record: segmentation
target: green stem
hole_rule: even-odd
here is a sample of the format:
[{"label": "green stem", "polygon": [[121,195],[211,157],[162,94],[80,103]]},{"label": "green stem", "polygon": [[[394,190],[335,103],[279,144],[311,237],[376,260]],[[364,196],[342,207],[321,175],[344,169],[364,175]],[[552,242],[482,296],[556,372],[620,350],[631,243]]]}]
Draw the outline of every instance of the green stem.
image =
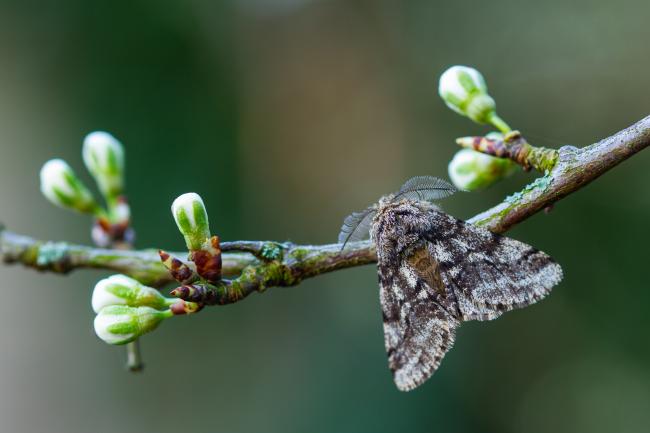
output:
[{"label": "green stem", "polygon": [[100,205],[96,204],[90,212],[90,214],[94,216],[97,219],[102,219],[109,220],[110,222],[110,217],[109,212]]},{"label": "green stem", "polygon": [[118,204],[118,201],[116,196],[105,196],[104,198],[106,203],[107,211],[107,216],[108,220],[112,223],[116,223],[116,208]]},{"label": "green stem", "polygon": [[490,116],[488,120],[488,122],[498,129],[500,131],[505,134],[511,131],[512,130],[507,123],[496,114],[496,112],[493,112]]},{"label": "green stem", "polygon": [[141,354],[140,345],[140,340],[138,339],[131,342],[126,345],[127,359],[127,368],[129,371],[134,373],[143,371],[144,367]]}]

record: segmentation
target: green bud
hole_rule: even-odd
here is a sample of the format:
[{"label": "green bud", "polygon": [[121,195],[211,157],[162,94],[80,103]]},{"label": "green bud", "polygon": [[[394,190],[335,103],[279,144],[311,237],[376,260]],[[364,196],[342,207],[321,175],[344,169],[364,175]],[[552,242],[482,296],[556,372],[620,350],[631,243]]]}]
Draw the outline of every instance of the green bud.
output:
[{"label": "green bud", "polygon": [[122,305],[110,305],[101,309],[94,321],[94,328],[97,336],[109,344],[119,345],[128,343],[135,340],[144,334],[152,331],[165,319],[173,316],[172,310],[159,311],[149,307],[133,307]]},{"label": "green bud", "polygon": [[123,193],[124,183],[124,152],[122,144],[109,133],[101,131],[96,131],[87,135],[84,140],[82,153],[84,162],[87,168],[97,182],[99,190],[109,201],[117,197]]},{"label": "green bud", "polygon": [[46,162],[43,166],[40,172],[40,189],[44,196],[52,203],[63,208],[72,209],[84,213],[96,213],[99,208],[91,193],[85,185],[80,181],[71,168],[63,159],[53,159]]},{"label": "green bud", "polygon": [[456,188],[472,191],[484,188],[509,175],[516,170],[517,164],[508,159],[495,157],[470,149],[461,149],[455,154],[448,167],[449,176]]},{"label": "green bud", "polygon": [[210,238],[210,232],[207,212],[200,196],[195,193],[187,193],[178,197],[172,204],[172,213],[179,230],[185,239],[187,247],[190,251],[197,251],[201,249],[205,241]]},{"label": "green bud", "polygon": [[479,71],[469,67],[456,65],[449,68],[441,75],[439,82],[439,94],[448,107],[460,114],[469,118],[478,123],[485,124],[492,124],[500,130],[506,132],[510,130],[509,126],[501,119],[496,115],[496,105],[494,99],[489,95],[486,83],[483,77]]},{"label": "green bud", "polygon": [[112,305],[124,305],[132,307],[146,306],[158,309],[164,309],[176,302],[178,300],[165,298],[158,290],[144,285],[136,280],[124,275],[118,274],[99,281],[95,286],[92,296],[92,308],[96,313],[100,312],[103,308]]}]

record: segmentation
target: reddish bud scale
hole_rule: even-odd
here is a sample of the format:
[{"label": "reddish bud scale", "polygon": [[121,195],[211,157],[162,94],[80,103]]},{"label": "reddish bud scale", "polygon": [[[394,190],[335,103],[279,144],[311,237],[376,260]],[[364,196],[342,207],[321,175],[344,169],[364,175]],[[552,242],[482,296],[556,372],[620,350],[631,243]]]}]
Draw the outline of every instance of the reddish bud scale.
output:
[{"label": "reddish bud scale", "polygon": [[210,282],[218,282],[221,278],[222,261],[219,240],[218,236],[213,236],[209,241],[209,245],[205,248],[200,250],[191,252],[191,259],[195,264],[199,275]]},{"label": "reddish bud scale", "polygon": [[193,270],[179,259],[162,250],[159,250],[159,255],[164,266],[169,270],[171,275],[174,279],[182,284],[188,284],[198,279],[198,277]]},{"label": "reddish bud scale", "polygon": [[221,303],[219,301],[220,297],[217,288],[198,284],[192,285],[185,285],[177,288],[171,291],[171,295],[187,301],[195,302],[204,305],[213,305]]},{"label": "reddish bud scale", "polygon": [[112,224],[104,218],[100,218],[96,220],[91,232],[94,243],[98,246],[104,248],[110,248],[123,249],[123,246],[133,244],[135,235],[133,229],[129,227],[129,222],[125,221],[117,224]]}]

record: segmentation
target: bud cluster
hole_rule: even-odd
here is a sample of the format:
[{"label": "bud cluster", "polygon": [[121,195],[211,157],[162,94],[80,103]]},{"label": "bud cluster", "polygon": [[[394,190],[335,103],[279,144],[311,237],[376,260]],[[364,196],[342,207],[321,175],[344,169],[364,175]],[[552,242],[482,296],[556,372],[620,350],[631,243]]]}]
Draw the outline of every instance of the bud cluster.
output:
[{"label": "bud cluster", "polygon": [[107,132],[97,131],[89,134],[84,138],[82,153],[84,164],[94,179],[106,204],[106,208],[101,207],[90,191],[77,176],[69,165],[63,159],[53,159],[45,163],[40,172],[40,189],[44,196],[52,203],[60,207],[92,215],[96,221],[93,231],[93,238],[99,246],[110,246],[116,241],[129,242],[133,232],[129,229],[130,209],[123,194],[124,186],[124,150],[122,144]]},{"label": "bud cluster", "polygon": [[[456,65],[449,68],[440,76],[438,93],[448,107],[454,111],[478,123],[485,124],[490,124],[498,129],[501,133],[494,133],[502,139],[502,133],[508,133],[512,129],[496,114],[496,102],[488,93],[487,85],[483,76],[478,70],[465,66]],[[449,177],[457,188],[471,191],[484,188],[509,175],[515,171],[517,166],[513,161],[500,157],[491,156],[473,149],[462,149],[455,154],[448,167]],[[474,146],[477,150],[481,148]]]},{"label": "bud cluster", "polygon": [[196,302],[200,306],[217,304],[222,297],[219,293],[225,282],[221,278],[222,260],[219,236],[211,236],[207,211],[201,197],[195,193],[186,193],[176,198],[173,203],[171,209],[173,217],[180,232],[183,236],[187,247],[189,251],[188,260],[193,263],[193,267],[167,252],[160,250],[159,254],[163,264],[180,286],[171,291],[171,295],[185,301]]},{"label": "bud cluster", "polygon": [[[220,241],[218,236],[211,236],[207,211],[201,197],[195,193],[186,193],[175,199],[171,208],[174,219],[179,230],[184,237],[189,253],[189,259],[196,265],[196,272],[200,277],[209,282],[218,282],[221,278],[221,269],[222,265]],[[174,277],[183,284],[187,282],[183,279],[179,279],[174,274],[175,270],[168,266]],[[163,257],[161,252],[161,259],[165,265],[169,257]]]},{"label": "bud cluster", "polygon": [[92,297],[92,308],[97,314],[94,323],[95,331],[99,338],[110,344],[124,344],[134,341],[142,335],[153,330],[165,319],[175,315],[192,313],[199,310],[198,304],[174,298],[166,298],[155,289],[141,284],[136,280],[124,275],[114,275],[98,282],[95,286]]}]

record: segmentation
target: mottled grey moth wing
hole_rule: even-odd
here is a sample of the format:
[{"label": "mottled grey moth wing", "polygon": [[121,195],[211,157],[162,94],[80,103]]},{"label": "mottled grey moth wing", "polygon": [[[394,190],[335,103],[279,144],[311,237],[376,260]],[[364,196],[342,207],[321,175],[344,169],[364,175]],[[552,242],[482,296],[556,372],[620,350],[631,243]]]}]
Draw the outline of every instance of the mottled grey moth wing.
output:
[{"label": "mottled grey moth wing", "polygon": [[453,298],[442,285],[436,264],[425,247],[414,251],[402,265],[394,266],[379,265],[378,270],[380,282],[380,298],[383,316],[385,343],[389,364],[396,386],[403,391],[414,389],[429,378],[438,367],[447,351],[452,348],[455,338],[455,330],[460,323]]},{"label": "mottled grey moth wing", "polygon": [[460,314],[463,320],[491,320],[500,316],[503,312],[530,305],[545,297],[562,279],[562,268],[550,256],[529,245],[511,238],[499,235],[457,219],[445,213],[432,209],[427,212],[436,229],[424,233],[424,239],[428,241],[428,249],[436,261],[443,285],[455,294]]},{"label": "mottled grey moth wing", "polygon": [[367,237],[368,237],[372,220],[375,215],[377,210],[373,205],[360,212],[354,212],[345,218],[338,237],[338,242],[342,244],[341,249],[342,251],[348,242],[352,242],[359,241]]},{"label": "mottled grey moth wing", "polygon": [[430,176],[417,176],[406,181],[395,195],[393,201],[400,199],[406,199],[428,201],[443,199],[453,194],[458,191],[453,185],[441,179]]},{"label": "mottled grey moth wing", "polygon": [[389,364],[397,387],[401,390],[409,390],[418,386],[431,376],[454,341],[454,330],[462,321],[494,319],[505,311],[529,305],[544,297],[562,278],[561,267],[547,255],[522,242],[495,234],[452,217],[423,202],[413,203],[406,202],[397,206],[381,208],[373,228],[373,237],[377,245],[380,292],[384,322],[385,341]]}]

